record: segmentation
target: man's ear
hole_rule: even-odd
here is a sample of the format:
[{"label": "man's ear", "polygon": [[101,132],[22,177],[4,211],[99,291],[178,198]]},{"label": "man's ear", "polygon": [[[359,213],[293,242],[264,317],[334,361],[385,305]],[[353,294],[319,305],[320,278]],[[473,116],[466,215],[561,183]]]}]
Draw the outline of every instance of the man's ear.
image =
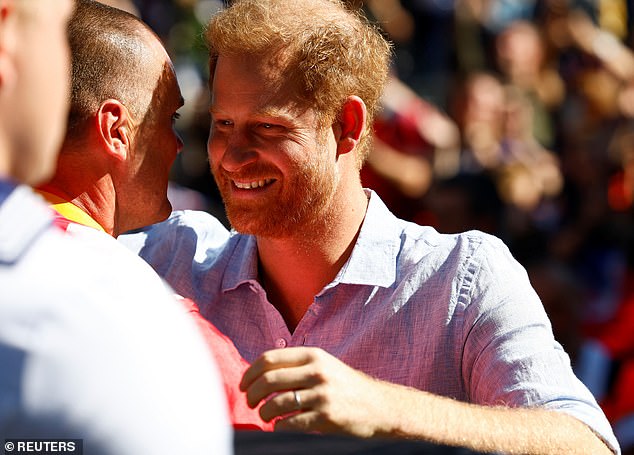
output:
[{"label": "man's ear", "polygon": [[131,144],[132,120],[128,109],[118,100],[110,99],[103,102],[97,111],[96,120],[99,134],[109,154],[118,160],[123,161],[127,159]]},{"label": "man's ear", "polygon": [[366,127],[367,117],[367,110],[365,104],[362,99],[357,96],[349,96],[344,103],[340,111],[335,127],[335,133],[337,141],[337,155],[345,154],[355,149],[363,135]]}]

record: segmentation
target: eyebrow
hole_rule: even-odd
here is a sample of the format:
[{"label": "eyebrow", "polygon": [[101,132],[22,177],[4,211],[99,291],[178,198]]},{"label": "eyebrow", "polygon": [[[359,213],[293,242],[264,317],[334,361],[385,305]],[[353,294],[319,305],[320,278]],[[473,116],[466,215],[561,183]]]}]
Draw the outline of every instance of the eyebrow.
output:
[{"label": "eyebrow", "polygon": [[[273,107],[268,107],[255,111],[254,114],[256,117],[258,116],[276,118],[291,123],[295,118],[295,116],[281,109]],[[212,115],[217,114],[223,114],[222,110],[218,109],[211,105],[209,110]]]},{"label": "eyebrow", "polygon": [[261,115],[261,116],[277,118],[285,121],[290,122],[294,120],[295,116],[291,115],[288,111],[286,111],[273,107],[268,107],[263,109],[256,112],[256,115]]}]

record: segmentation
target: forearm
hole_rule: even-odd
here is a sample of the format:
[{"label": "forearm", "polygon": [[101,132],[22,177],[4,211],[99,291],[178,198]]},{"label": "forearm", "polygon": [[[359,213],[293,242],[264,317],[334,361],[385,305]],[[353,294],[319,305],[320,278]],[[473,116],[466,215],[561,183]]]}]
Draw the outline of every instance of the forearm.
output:
[{"label": "forearm", "polygon": [[562,413],[540,409],[489,407],[474,405],[435,395],[412,388],[378,380],[348,366],[319,348],[295,347],[268,351],[258,358],[245,373],[240,387],[247,392],[248,403],[252,407],[266,399],[259,412],[265,421],[276,419],[275,430],[295,430],[328,433],[343,433],[366,438],[377,437],[391,437],[424,440],[442,444],[466,447],[483,452],[501,452],[509,454],[610,454],[610,450],[587,426],[574,418]]},{"label": "forearm", "polygon": [[386,389],[380,399],[374,402],[379,406],[373,415],[378,419],[375,436],[384,437],[396,437],[426,440],[442,444],[462,446],[483,452],[499,451],[510,454],[611,454],[610,449],[586,425],[574,418],[562,413],[540,409],[517,409],[498,407],[489,407],[473,405],[392,384],[381,383],[381,387]]}]

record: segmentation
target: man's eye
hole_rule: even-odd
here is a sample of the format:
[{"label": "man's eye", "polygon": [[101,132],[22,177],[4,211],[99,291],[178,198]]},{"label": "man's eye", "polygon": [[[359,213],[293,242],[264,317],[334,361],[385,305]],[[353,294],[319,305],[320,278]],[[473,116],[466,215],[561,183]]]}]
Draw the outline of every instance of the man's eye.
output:
[{"label": "man's eye", "polygon": [[268,131],[280,131],[282,128],[282,126],[278,124],[267,123],[265,122],[258,125],[260,129]]}]

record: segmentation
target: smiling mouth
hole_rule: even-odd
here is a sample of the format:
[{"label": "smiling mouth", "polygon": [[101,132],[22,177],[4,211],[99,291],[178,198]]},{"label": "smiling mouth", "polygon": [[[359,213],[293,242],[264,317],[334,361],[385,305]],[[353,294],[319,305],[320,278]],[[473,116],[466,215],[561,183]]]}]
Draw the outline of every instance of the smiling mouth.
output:
[{"label": "smiling mouth", "polygon": [[259,180],[248,182],[241,182],[233,181],[233,183],[237,188],[242,189],[249,190],[261,188],[270,184],[275,180],[273,179],[262,179],[264,180]]}]

